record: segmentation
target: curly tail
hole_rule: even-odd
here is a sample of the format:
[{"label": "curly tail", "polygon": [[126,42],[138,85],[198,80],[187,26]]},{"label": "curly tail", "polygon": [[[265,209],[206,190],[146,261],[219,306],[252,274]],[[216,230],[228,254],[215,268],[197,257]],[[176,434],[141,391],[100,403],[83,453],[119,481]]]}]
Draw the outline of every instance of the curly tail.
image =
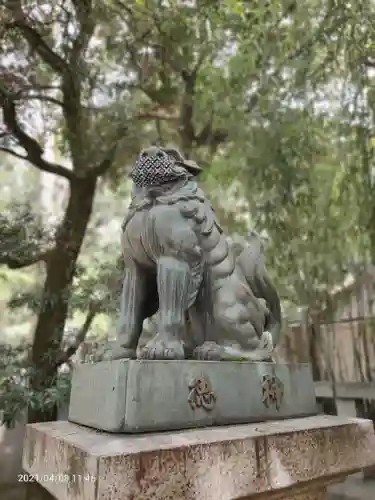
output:
[{"label": "curly tail", "polygon": [[278,294],[266,270],[264,258],[264,250],[262,242],[259,236],[255,232],[251,232],[249,239],[249,245],[245,247],[236,260],[254,294],[258,299],[262,299],[266,302],[269,312],[266,322],[265,329],[271,333],[272,337],[272,341],[274,346],[279,342],[281,331],[282,321],[280,299]]}]

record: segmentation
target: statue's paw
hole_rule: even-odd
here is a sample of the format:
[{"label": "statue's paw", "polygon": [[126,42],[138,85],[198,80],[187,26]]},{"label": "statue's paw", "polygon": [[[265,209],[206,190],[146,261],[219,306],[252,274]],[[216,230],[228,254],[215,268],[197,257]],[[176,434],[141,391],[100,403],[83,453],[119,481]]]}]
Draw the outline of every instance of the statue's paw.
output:
[{"label": "statue's paw", "polygon": [[110,341],[99,345],[99,346],[94,353],[88,356],[87,362],[93,362],[108,361],[120,359],[136,359],[136,350],[124,347],[117,343],[118,342]]},{"label": "statue's paw", "polygon": [[217,361],[222,360],[225,353],[222,347],[217,344],[218,343],[212,342],[205,342],[196,348],[193,353],[193,358],[197,360],[206,360]]},{"label": "statue's paw", "polygon": [[149,341],[144,347],[139,350],[138,355],[138,359],[159,360],[181,360],[185,359],[185,355],[184,348],[182,342],[174,339],[172,340],[166,340],[163,335],[162,337],[159,333],[155,338]]},{"label": "statue's paw", "polygon": [[109,360],[130,359],[136,359],[136,350],[134,349],[126,348],[119,346],[112,349],[108,350],[104,352],[102,360]]}]

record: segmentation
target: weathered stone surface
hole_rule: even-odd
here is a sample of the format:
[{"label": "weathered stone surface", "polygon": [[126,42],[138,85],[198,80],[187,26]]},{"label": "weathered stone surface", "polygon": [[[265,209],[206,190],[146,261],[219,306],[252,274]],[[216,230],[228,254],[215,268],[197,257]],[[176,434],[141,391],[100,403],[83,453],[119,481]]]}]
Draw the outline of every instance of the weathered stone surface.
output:
[{"label": "weathered stone surface", "polygon": [[[76,423],[111,432],[136,432],[169,430],[216,425],[254,422],[313,415],[317,413],[313,381],[309,364],[286,364],[242,362],[160,361],[117,360],[78,365],[73,374],[69,420]],[[193,380],[203,380],[210,384],[206,396],[199,400],[199,389],[190,388]],[[279,381],[274,388],[270,387],[272,380]]]},{"label": "weathered stone surface", "polygon": [[[103,347],[103,359],[134,359],[171,360],[185,359],[234,361],[241,359],[256,361],[269,361],[273,359],[274,348],[279,341],[282,323],[280,298],[265,267],[264,248],[261,238],[253,232],[248,235],[246,243],[239,256],[224,233],[211,204],[198,184],[196,177],[202,170],[194,161],[186,158],[175,148],[163,148],[153,145],[140,152],[130,174],[133,184],[131,201],[122,226],[121,245],[125,265],[116,343]],[[139,344],[145,320],[157,312],[157,333],[141,349]]]},{"label": "weathered stone surface", "polygon": [[[364,473],[359,473],[351,476],[345,481],[339,484],[336,484],[329,488],[329,500],[367,500],[375,498],[375,480],[364,480]],[[368,468],[364,471],[367,472]]]},{"label": "weathered stone surface", "polygon": [[140,435],[116,435],[103,433],[66,422],[41,423],[27,426],[23,463],[24,468],[36,477],[59,500],[233,500],[266,493],[268,499],[323,500],[327,485],[342,480],[345,476],[375,463],[375,435],[371,421],[327,416],[316,416],[306,418],[264,423]]},{"label": "weathered stone surface", "polygon": [[307,493],[298,494],[294,495],[291,491],[287,496],[280,497],[280,500],[326,500],[327,498],[326,492],[325,488],[319,490],[315,489],[314,490]]}]

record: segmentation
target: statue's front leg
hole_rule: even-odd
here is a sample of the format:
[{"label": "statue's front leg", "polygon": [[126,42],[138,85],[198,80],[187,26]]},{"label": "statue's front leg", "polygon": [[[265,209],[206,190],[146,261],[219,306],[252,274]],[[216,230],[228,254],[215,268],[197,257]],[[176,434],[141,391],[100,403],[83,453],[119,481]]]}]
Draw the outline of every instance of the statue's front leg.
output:
[{"label": "statue's front leg", "polygon": [[186,311],[189,306],[189,290],[192,272],[188,263],[173,257],[160,257],[157,264],[157,283],[159,299],[159,315],[158,334],[139,352],[139,357],[143,359],[185,359],[184,348],[185,317]]},{"label": "statue's front leg", "polygon": [[135,263],[131,261],[125,269],[121,298],[119,321],[116,341],[113,347],[104,356],[105,359],[119,359],[128,358],[132,359],[136,358],[136,353],[143,326],[145,299],[147,291],[146,286],[146,276],[143,270]]}]

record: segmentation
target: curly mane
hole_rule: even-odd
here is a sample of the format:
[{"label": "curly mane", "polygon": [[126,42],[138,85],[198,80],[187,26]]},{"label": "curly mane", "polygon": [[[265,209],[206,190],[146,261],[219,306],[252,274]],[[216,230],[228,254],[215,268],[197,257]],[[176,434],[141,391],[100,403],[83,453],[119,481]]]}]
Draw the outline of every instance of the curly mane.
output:
[{"label": "curly mane", "polygon": [[194,219],[200,226],[202,235],[209,235],[215,224],[221,233],[222,230],[217,220],[215,212],[211,204],[202,191],[194,179],[188,178],[181,182],[176,182],[170,185],[166,185],[159,189],[160,194],[155,194],[155,189],[136,189],[129,207],[128,212],[122,227],[123,231],[128,222],[129,222],[136,212],[149,208],[155,205],[173,205],[179,203],[184,203],[181,207],[181,212],[184,217]]},{"label": "curly mane", "polygon": [[210,236],[215,226],[221,235],[223,231],[218,222],[215,211],[211,203],[204,195],[198,186],[195,196],[185,200],[187,201],[180,209],[182,215],[189,219],[193,219],[198,225],[200,234],[203,236]]}]

